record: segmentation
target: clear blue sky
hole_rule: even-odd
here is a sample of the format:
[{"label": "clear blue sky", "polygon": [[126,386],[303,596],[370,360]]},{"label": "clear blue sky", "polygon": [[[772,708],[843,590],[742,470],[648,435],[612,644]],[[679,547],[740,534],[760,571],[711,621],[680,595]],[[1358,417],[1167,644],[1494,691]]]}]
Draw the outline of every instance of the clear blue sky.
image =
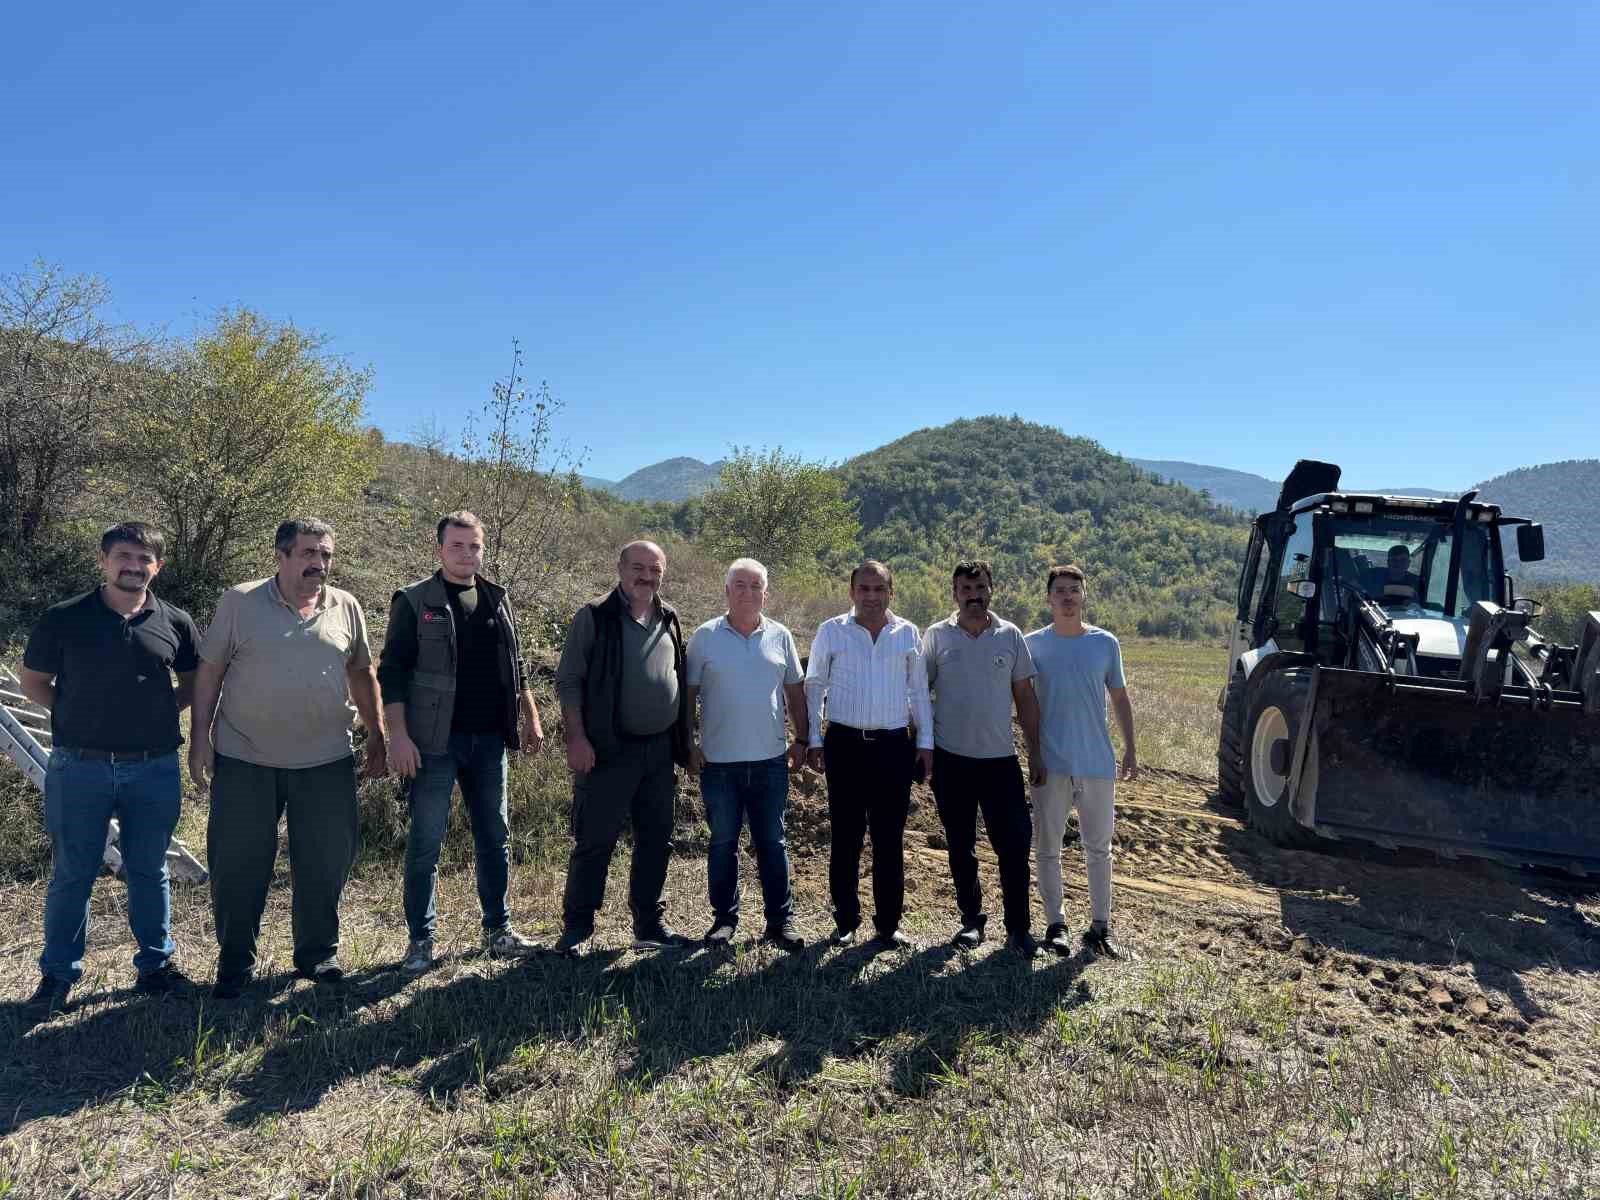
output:
[{"label": "clear blue sky", "polygon": [[957,416],[1017,412],[1133,456],[1201,461],[1278,477],[1301,454],[1339,459],[1352,482],[1457,487],[1523,464],[1600,454],[1600,88],[1600,5],[1589,3],[1070,3],[1047,4],[117,5],[25,5],[7,13],[0,156],[0,272],[39,257],[107,279],[122,317],[183,331],[221,306],[243,304],[331,335],[334,350],[375,371],[369,419],[395,437],[430,415],[453,427],[505,369],[513,335],[567,406],[560,431],[590,451],[586,471],[611,478],[672,454],[716,459],[731,442],[774,445],[834,460]]}]

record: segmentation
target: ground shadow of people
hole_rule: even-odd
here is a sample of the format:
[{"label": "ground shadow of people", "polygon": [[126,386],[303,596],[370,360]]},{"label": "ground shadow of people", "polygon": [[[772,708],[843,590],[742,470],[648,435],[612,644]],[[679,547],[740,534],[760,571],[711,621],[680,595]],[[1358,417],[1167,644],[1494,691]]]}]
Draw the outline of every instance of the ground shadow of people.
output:
[{"label": "ground shadow of people", "polygon": [[247,1050],[276,1035],[278,1029],[331,1028],[356,1020],[361,1010],[386,1000],[404,982],[392,971],[378,970],[350,973],[342,990],[303,985],[290,972],[259,977],[240,1001],[217,1003],[202,986],[182,993],[151,997],[126,988],[94,996],[75,995],[63,1014],[49,1020],[7,1012],[0,1020],[18,1020],[18,1033],[0,1048],[0,1134],[8,1134],[41,1117],[68,1115],[102,1101],[109,1094],[142,1087],[158,1094],[174,1089],[205,1069],[211,1056]]}]

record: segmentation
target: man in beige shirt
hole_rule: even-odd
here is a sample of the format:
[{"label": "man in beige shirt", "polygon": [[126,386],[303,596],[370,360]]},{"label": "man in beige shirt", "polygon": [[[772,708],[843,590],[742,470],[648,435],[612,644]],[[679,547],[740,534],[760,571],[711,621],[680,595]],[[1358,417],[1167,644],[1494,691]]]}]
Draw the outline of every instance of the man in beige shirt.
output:
[{"label": "man in beige shirt", "polygon": [[221,1000],[239,997],[254,971],[260,925],[277,850],[278,826],[286,812],[293,885],[294,964],[299,975],[330,986],[340,983],[338,902],[354,859],[357,839],[356,781],[350,728],[358,712],[369,733],[365,771],[370,778],[386,773],[386,737],[364,615],[352,594],[326,584],[334,552],[334,531],[315,519],[291,519],[280,524],[276,537],[277,575],[235,586],[224,593],[201,645],[195,690],[189,771],[198,786],[211,785],[208,850],[219,961],[213,995]]}]

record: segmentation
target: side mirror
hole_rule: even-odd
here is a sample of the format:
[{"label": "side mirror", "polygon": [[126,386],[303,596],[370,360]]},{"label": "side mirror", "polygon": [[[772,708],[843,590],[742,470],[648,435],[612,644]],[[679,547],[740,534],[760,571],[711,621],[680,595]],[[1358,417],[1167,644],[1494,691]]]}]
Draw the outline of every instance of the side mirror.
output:
[{"label": "side mirror", "polygon": [[1520,560],[1525,563],[1543,561],[1545,554],[1544,535],[1542,525],[1536,523],[1517,526],[1517,546]]},{"label": "side mirror", "polygon": [[1302,579],[1286,581],[1286,591],[1299,597],[1308,600],[1314,598],[1317,592],[1317,586],[1315,582],[1308,580]]},{"label": "side mirror", "polygon": [[1529,597],[1517,597],[1511,607],[1517,612],[1525,614],[1531,618],[1537,618],[1542,612],[1543,606],[1541,602]]}]

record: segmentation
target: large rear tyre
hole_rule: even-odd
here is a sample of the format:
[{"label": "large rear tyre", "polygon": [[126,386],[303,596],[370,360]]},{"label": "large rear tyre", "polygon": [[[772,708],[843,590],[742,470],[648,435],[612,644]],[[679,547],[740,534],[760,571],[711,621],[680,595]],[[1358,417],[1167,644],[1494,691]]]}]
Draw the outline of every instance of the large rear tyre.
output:
[{"label": "large rear tyre", "polygon": [[[1302,722],[1307,719],[1307,700],[1310,683],[1310,672],[1291,669],[1272,672],[1251,690],[1243,744],[1245,805],[1249,823],[1268,839],[1278,845],[1304,847],[1317,843],[1316,834],[1298,823],[1290,809],[1289,785],[1293,752]],[[1317,768],[1317,752],[1314,738],[1307,754],[1302,783],[1314,796]]]},{"label": "large rear tyre", "polygon": [[1219,794],[1223,800],[1242,805],[1245,801],[1245,777],[1244,732],[1246,681],[1243,672],[1236,670],[1227,686],[1222,710],[1218,754],[1218,774]]}]

